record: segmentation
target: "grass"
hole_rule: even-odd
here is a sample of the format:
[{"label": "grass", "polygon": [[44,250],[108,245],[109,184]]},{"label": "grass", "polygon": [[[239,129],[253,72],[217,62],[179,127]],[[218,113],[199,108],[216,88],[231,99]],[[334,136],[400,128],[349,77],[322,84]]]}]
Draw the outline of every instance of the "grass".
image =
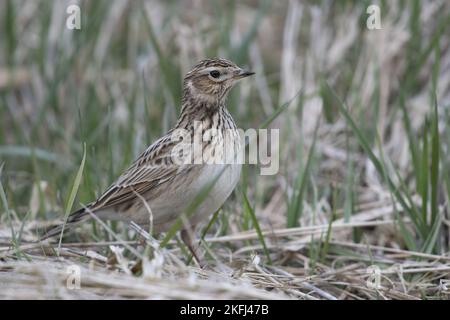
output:
[{"label": "grass", "polygon": [[61,233],[59,237],[58,249],[60,249],[64,232],[64,229],[67,222],[67,220],[69,216],[72,211],[73,206],[81,181],[85,164],[86,158],[86,148],[84,145],[84,148],[83,157],[79,168],[76,175],[70,195],[67,204],[65,211],[63,227],[61,231]]},{"label": "grass", "polygon": [[[192,298],[399,299],[449,299],[449,280],[450,162],[450,86],[447,75],[450,64],[449,42],[450,6],[444,0],[428,5],[420,1],[381,1],[382,30],[369,31],[365,26],[367,1],[309,2],[232,1],[168,2],[129,1],[113,3],[106,1],[81,1],[82,29],[72,31],[65,29],[65,2],[46,0],[32,1],[12,0],[0,2],[0,268],[1,298],[36,297],[32,292],[51,292],[55,298],[109,297]],[[280,128],[280,172],[275,176],[260,176],[258,166],[244,166],[239,186],[220,210],[204,223],[200,237],[210,265],[205,271],[189,265],[190,257],[177,238],[181,220],[165,235],[141,237],[121,224],[95,220],[62,237],[56,257],[53,245],[30,243],[43,228],[64,220],[68,213],[92,201],[151,143],[175,123],[179,109],[183,74],[198,60],[208,56],[224,56],[254,70],[258,75],[234,88],[227,104],[239,128]],[[65,288],[65,266],[75,263],[83,268],[82,290],[76,293]],[[379,265],[383,276],[378,290],[367,286],[368,266]],[[11,290],[20,282],[28,290]],[[192,209],[208,194],[207,187]],[[60,290],[40,290],[49,285]],[[225,280],[230,286],[217,286]]]}]

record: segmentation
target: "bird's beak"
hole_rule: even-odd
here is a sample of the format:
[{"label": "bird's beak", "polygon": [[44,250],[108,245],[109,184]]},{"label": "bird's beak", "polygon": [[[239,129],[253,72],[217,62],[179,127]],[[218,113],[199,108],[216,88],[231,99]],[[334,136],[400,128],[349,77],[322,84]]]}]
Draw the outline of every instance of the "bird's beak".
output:
[{"label": "bird's beak", "polygon": [[256,73],[252,72],[241,69],[242,70],[239,70],[235,76],[236,79],[241,79],[255,74]]}]

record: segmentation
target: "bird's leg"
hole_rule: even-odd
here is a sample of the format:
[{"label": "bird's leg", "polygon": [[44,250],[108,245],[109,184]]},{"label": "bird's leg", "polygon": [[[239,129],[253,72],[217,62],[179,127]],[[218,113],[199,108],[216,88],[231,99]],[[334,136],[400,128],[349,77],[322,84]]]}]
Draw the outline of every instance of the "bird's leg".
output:
[{"label": "bird's leg", "polygon": [[200,268],[204,268],[206,265],[204,258],[199,249],[200,249],[199,243],[195,243],[193,228],[187,228],[182,230],[181,231],[181,238],[184,243],[188,248],[197,262],[199,264]]}]

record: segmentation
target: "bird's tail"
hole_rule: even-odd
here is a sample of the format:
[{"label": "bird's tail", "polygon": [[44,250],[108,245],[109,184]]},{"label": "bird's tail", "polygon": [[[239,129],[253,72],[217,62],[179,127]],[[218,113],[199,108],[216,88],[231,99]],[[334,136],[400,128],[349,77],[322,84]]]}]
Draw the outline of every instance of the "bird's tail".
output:
[{"label": "bird's tail", "polygon": [[88,212],[85,208],[81,208],[81,209],[70,214],[66,222],[57,226],[53,227],[49,230],[41,237],[41,241],[61,234],[62,230],[66,231],[76,226],[90,217],[90,216]]}]

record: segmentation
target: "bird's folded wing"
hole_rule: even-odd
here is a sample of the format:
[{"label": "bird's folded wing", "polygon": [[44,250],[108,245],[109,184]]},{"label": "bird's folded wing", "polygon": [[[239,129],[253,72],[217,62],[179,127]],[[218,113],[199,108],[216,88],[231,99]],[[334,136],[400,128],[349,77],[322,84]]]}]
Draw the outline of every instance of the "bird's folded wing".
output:
[{"label": "bird's folded wing", "polygon": [[122,176],[103,193],[91,207],[92,210],[96,210],[125,203],[131,201],[139,195],[143,195],[148,192],[169,181],[188,170],[191,165],[177,165],[172,162],[171,153],[174,144],[169,142],[163,143],[157,141],[144,152]]}]

